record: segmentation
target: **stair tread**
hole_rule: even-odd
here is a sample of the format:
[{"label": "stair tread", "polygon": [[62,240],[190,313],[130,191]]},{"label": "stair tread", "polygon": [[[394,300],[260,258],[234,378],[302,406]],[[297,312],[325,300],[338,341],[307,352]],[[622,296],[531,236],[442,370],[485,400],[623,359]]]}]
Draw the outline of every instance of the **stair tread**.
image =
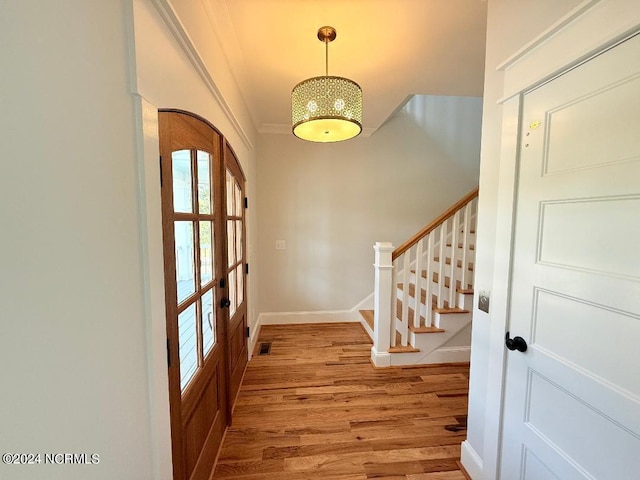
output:
[{"label": "stair tread", "polygon": [[413,353],[421,351],[409,345],[406,346],[400,346],[390,347],[388,353],[392,354],[395,353]]},{"label": "stair tread", "polygon": [[410,353],[419,352],[420,350],[410,345],[404,346],[400,345],[401,343],[401,337],[400,333],[396,331],[396,346],[389,348],[389,353]]},{"label": "stair tread", "polygon": [[426,327],[425,326],[417,327],[410,325],[409,328],[412,332],[417,334],[426,333],[441,333],[445,332],[445,330],[434,326]]},{"label": "stair tread", "polygon": [[[392,349],[391,353],[403,353],[421,351],[411,346],[404,347],[400,345],[401,339],[399,332],[396,332],[396,347],[391,347]],[[442,333],[446,330],[435,327],[417,327],[410,325],[409,329],[415,333]],[[374,310],[359,310],[359,312],[373,331],[373,326]]]},{"label": "stair tread", "polygon": [[453,308],[439,308],[435,307],[434,306],[433,311],[440,314],[462,314],[469,313],[469,310],[462,309],[457,307]]}]

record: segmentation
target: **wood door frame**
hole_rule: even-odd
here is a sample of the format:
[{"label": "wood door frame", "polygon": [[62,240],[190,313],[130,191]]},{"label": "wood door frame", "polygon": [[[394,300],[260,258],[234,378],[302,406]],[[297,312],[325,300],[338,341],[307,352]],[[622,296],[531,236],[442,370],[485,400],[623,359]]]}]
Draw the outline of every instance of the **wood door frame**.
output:
[{"label": "wood door frame", "polygon": [[[246,208],[245,204],[246,186],[246,178],[236,154],[231,145],[225,141],[223,148],[223,178],[226,178],[226,171],[228,167],[236,178],[241,181],[241,191],[243,195],[241,199],[242,207],[242,249],[243,253],[242,262],[243,266],[242,270],[244,278],[243,285],[243,307],[245,320],[248,326],[247,289],[247,276],[244,265],[247,265],[246,236]],[[233,372],[231,368],[231,349],[229,344],[231,327],[230,323],[231,319],[230,311],[227,310],[228,316],[226,324],[227,332],[227,360],[228,372],[227,379],[229,383],[227,387],[228,399],[227,405],[229,422],[232,422],[232,413],[239,390],[239,386],[242,382],[246,368],[246,362],[238,382],[238,387],[234,394],[232,387],[232,383]],[[243,334],[245,338],[246,360],[248,363],[249,355],[248,355],[249,343],[248,338]],[[225,247],[225,267],[228,271],[228,252]],[[225,217],[225,226],[226,222],[227,204],[226,206],[227,195],[225,195],[225,203],[224,207]],[[234,316],[240,313],[236,310]],[[229,279],[227,274],[227,284]]]},{"label": "wood door frame", "polygon": [[[213,149],[212,155],[217,156],[217,170],[215,160],[210,171],[213,207],[212,214],[218,224],[218,232],[213,231],[214,237],[213,250],[221,253],[219,261],[215,262],[212,277],[214,296],[214,306],[216,314],[216,345],[221,351],[220,355],[224,380],[223,404],[224,417],[222,421],[224,426],[223,432],[230,423],[230,414],[228,390],[229,386],[227,362],[227,336],[228,310],[220,307],[219,300],[227,295],[227,288],[220,286],[219,280],[222,275],[226,258],[225,209],[225,198],[224,175],[225,171],[224,152],[225,138],[210,122],[193,113],[175,109],[158,109],[159,113],[173,113],[192,118],[200,124],[207,135],[214,131],[217,138],[211,141]],[[192,415],[198,401],[215,372],[215,364],[209,361],[197,375],[199,380],[198,385],[192,383],[186,387],[183,394],[180,386],[178,334],[178,324],[170,320],[178,315],[177,293],[165,287],[165,296],[167,344],[170,349],[171,361],[168,369],[169,405],[171,432],[172,458],[174,477],[185,478],[185,465],[186,459],[183,455],[184,438],[183,419]],[[175,253],[167,249],[163,241],[163,250],[165,279],[176,281]],[[173,229],[173,223],[165,222],[165,211],[173,211],[173,204],[169,205],[169,194],[162,198],[162,220],[163,238],[173,234],[167,230]],[[200,267],[194,246],[194,263],[197,293]],[[170,168],[170,159],[162,159],[163,168]],[[192,162],[192,180],[196,179],[194,173],[197,168]],[[197,205],[194,191],[192,201]],[[159,117],[159,126],[163,122]],[[185,218],[192,215],[185,213]],[[166,187],[172,189],[172,184]]]},{"label": "wood door frame", "polygon": [[[496,204],[500,206],[496,213],[497,217],[494,250],[494,271],[492,287],[492,307],[487,368],[489,373],[486,388],[486,403],[483,429],[484,449],[481,453],[476,452],[466,439],[462,446],[462,463],[475,479],[498,479],[501,453],[503,408],[503,396],[506,365],[504,338],[508,323],[515,228],[514,222],[517,173],[520,139],[522,98],[523,94],[614,46],[640,30],[640,7],[635,7],[633,13],[624,0],[612,0],[605,2],[598,0],[586,0],[571,12],[546,30],[498,67],[504,74],[503,98],[499,101],[503,107],[501,145]],[[593,29],[597,24],[598,36],[593,35]]]}]

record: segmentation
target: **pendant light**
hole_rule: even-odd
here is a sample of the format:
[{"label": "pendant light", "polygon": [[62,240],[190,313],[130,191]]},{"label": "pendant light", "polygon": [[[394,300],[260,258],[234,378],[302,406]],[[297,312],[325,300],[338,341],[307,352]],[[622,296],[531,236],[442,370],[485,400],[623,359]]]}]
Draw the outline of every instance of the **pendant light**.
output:
[{"label": "pendant light", "polygon": [[362,90],[357,83],[347,78],[328,75],[328,46],[336,37],[336,30],[332,27],[326,26],[320,28],[317,35],[319,40],[325,43],[326,68],[324,76],[312,77],[297,84],[292,90],[292,132],[301,139],[316,142],[336,142],[346,140],[357,136],[362,130]]}]

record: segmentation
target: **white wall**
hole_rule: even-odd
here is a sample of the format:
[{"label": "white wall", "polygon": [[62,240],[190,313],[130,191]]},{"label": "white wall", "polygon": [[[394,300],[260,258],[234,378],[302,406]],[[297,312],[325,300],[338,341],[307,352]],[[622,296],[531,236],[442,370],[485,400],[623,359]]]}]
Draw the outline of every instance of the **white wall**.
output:
[{"label": "white wall", "polygon": [[[373,291],[373,244],[377,241],[392,241],[397,246],[478,184],[481,99],[468,97],[428,97],[418,99],[369,138],[361,137],[338,144],[318,144],[302,141],[291,135],[258,135],[258,201],[260,205],[258,254],[260,265],[260,312],[295,312],[351,309]],[[448,136],[453,130],[463,148],[451,148]],[[448,128],[438,128],[429,120],[440,117],[442,123],[448,114]],[[275,240],[286,240],[286,250],[275,250]]]},{"label": "white wall", "polygon": [[61,0],[54,2],[17,0],[2,2],[0,21],[0,94],[2,153],[0,164],[0,362],[2,366],[0,404],[0,452],[33,453],[96,453],[101,456],[99,465],[0,465],[0,479],[152,479],[151,435],[141,259],[133,100],[129,92],[127,30],[128,2],[121,0],[105,1]]},{"label": "white wall", "polygon": [[490,290],[493,282],[494,251],[496,222],[499,206],[497,200],[498,176],[500,161],[502,118],[502,108],[496,103],[503,94],[503,73],[495,71],[497,66],[581,2],[580,0],[489,0],[488,11],[487,40],[483,113],[481,163],[480,170],[480,189],[477,238],[474,311],[473,316],[470,391],[467,445],[471,448],[477,464],[465,463],[474,479],[491,478],[482,476],[481,465],[484,455],[484,430],[488,423],[498,424],[499,418],[485,415],[489,360],[488,348],[490,327],[492,322],[491,311],[487,314],[477,309],[477,293],[482,289]]}]

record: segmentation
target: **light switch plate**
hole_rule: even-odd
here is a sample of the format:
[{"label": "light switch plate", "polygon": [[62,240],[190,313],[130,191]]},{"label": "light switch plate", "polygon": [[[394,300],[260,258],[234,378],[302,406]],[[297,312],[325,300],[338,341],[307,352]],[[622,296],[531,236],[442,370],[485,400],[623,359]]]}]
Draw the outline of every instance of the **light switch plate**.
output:
[{"label": "light switch plate", "polygon": [[478,301],[478,308],[483,311],[487,313],[489,313],[490,294],[489,290],[480,290]]},{"label": "light switch plate", "polygon": [[285,240],[276,240],[276,250],[285,250],[286,248],[286,244]]}]

